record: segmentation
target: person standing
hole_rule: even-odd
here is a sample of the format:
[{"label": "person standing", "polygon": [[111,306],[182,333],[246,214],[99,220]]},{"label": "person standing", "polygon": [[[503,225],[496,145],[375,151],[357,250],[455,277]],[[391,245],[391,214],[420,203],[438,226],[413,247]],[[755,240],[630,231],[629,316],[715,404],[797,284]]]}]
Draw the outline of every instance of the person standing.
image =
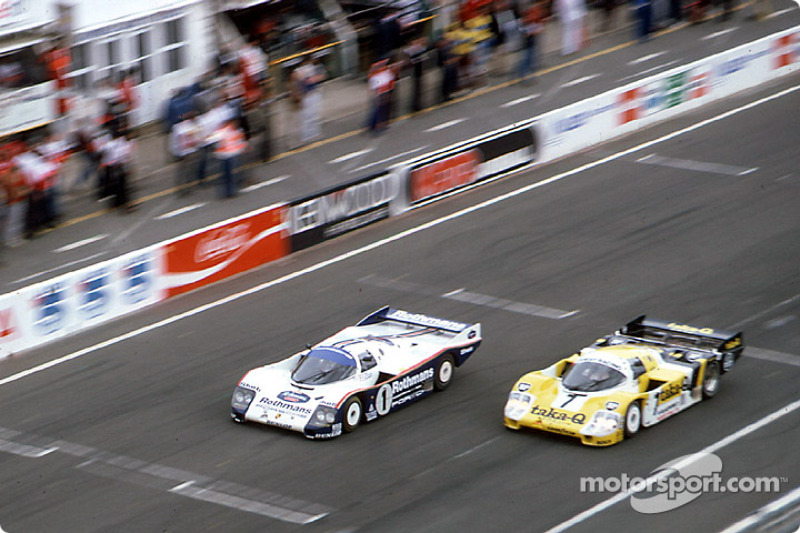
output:
[{"label": "person standing", "polygon": [[107,171],[107,189],[112,199],[112,206],[124,213],[132,212],[136,206],[131,202],[128,182],[130,169],[133,158],[134,145],[119,128],[111,132],[111,139],[103,147],[103,156]]},{"label": "person standing", "polygon": [[586,31],[584,19],[586,14],[586,9],[584,0],[555,0],[554,4],[556,12],[562,24],[562,56],[574,54],[580,50],[584,41],[584,32]]},{"label": "person standing", "polygon": [[410,107],[412,112],[417,112],[424,109],[423,96],[424,89],[423,86],[424,68],[428,50],[427,41],[423,36],[412,41],[410,45],[404,49],[407,61],[411,68],[412,88],[411,106]]},{"label": "person standing", "polygon": [[369,129],[374,133],[379,133],[385,130],[388,126],[390,121],[392,94],[395,83],[395,74],[389,63],[388,58],[377,62],[372,66],[368,75],[368,82],[371,95],[372,106],[372,110],[369,123]]},{"label": "person standing", "polygon": [[300,144],[306,144],[321,138],[321,122],[320,118],[322,101],[320,85],[326,77],[323,66],[310,55],[306,55],[301,65],[297,70],[299,88],[303,93],[300,115],[301,125]]},{"label": "person standing", "polygon": [[197,163],[197,154],[201,139],[201,130],[196,121],[196,112],[190,111],[187,116],[173,127],[169,135],[169,143],[170,151],[176,161],[176,168],[175,183],[179,194],[186,194],[191,189],[187,186],[193,181],[195,185],[199,185],[198,176],[194,168]]},{"label": "person standing", "polygon": [[523,46],[518,71],[519,77],[524,81],[536,72],[539,63],[538,56],[538,43],[539,37],[543,31],[545,18],[544,11],[544,0],[534,0],[524,11],[521,21],[521,31],[523,38]]},{"label": "person standing", "polygon": [[215,154],[220,161],[222,166],[221,189],[221,196],[225,198],[230,198],[236,196],[237,192],[236,175],[236,166],[240,155],[244,153],[247,148],[247,144],[244,133],[237,123],[236,118],[230,118],[226,122],[214,135],[215,147],[216,145]]}]

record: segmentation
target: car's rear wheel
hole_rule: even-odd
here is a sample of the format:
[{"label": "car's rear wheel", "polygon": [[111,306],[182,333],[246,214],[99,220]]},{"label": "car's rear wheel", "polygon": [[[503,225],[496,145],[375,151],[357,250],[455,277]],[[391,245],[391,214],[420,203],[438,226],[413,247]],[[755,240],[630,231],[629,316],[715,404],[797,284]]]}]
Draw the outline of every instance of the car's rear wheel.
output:
[{"label": "car's rear wheel", "polygon": [[343,415],[342,426],[344,432],[352,432],[357,428],[361,421],[363,411],[361,401],[356,397],[350,397],[345,403],[343,409]]},{"label": "car's rear wheel", "polygon": [[719,389],[721,381],[721,375],[719,363],[716,361],[708,361],[704,373],[702,385],[702,394],[704,399],[708,399],[716,395]]},{"label": "car's rear wheel", "polygon": [[435,372],[434,386],[437,391],[443,391],[451,384],[455,370],[455,365],[453,356],[450,353],[443,355],[439,362]]},{"label": "car's rear wheel", "polygon": [[632,401],[629,405],[625,415],[624,424],[624,432],[626,438],[630,438],[637,434],[641,427],[642,418],[640,402],[636,401]]}]

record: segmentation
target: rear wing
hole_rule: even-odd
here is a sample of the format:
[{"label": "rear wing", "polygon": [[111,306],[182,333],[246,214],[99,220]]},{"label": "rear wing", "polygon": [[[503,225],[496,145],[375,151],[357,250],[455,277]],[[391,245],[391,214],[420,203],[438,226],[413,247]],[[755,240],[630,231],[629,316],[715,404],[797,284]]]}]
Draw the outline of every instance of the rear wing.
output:
[{"label": "rear wing", "polygon": [[744,349],[742,332],[738,332],[719,330],[707,327],[697,327],[675,322],[669,322],[653,319],[648,319],[645,315],[641,315],[624,326],[618,333],[623,335],[641,340],[645,342],[724,353],[729,352],[739,354]]},{"label": "rear wing", "polygon": [[454,334],[456,338],[463,336],[465,341],[480,340],[480,336],[481,332],[480,323],[472,324],[444,319],[422,314],[409,312],[402,310],[396,309],[386,306],[369,315],[360,321],[356,326],[365,326],[389,322],[429,328]]}]

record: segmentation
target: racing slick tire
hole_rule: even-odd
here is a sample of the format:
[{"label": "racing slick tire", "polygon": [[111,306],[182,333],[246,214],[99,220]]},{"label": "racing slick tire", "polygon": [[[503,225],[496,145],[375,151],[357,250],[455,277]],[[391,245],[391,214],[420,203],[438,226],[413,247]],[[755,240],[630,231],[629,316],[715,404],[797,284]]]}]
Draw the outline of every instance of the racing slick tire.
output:
[{"label": "racing slick tire", "polygon": [[719,363],[716,361],[708,361],[703,375],[702,388],[702,395],[704,399],[709,399],[716,395],[719,389],[721,380],[721,373]]},{"label": "racing slick tire", "polygon": [[637,434],[641,427],[642,417],[641,407],[639,401],[632,401],[629,405],[626,411],[624,419],[624,432],[625,438],[631,438]]},{"label": "racing slick tire", "polygon": [[449,353],[442,356],[435,370],[434,383],[434,387],[436,391],[443,391],[451,384],[455,370],[455,366],[454,357]]},{"label": "racing slick tire", "polygon": [[348,433],[354,431],[360,423],[363,414],[363,410],[361,402],[358,397],[353,396],[346,401],[342,410],[342,427],[343,431]]}]

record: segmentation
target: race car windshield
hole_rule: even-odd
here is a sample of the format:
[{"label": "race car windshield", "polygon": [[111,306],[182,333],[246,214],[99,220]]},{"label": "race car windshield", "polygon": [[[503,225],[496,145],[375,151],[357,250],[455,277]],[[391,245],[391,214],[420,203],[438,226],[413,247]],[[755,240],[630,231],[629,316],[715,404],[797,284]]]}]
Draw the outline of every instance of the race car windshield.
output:
[{"label": "race car windshield", "polygon": [[315,348],[302,357],[290,377],[297,383],[311,385],[319,385],[337,382],[353,375],[356,371],[356,363],[348,353],[334,348]]},{"label": "race car windshield", "polygon": [[604,364],[596,362],[577,362],[571,367],[563,378],[562,385],[569,390],[581,392],[593,392],[606,390],[614,387],[624,382],[625,378],[624,374],[613,368]]}]

